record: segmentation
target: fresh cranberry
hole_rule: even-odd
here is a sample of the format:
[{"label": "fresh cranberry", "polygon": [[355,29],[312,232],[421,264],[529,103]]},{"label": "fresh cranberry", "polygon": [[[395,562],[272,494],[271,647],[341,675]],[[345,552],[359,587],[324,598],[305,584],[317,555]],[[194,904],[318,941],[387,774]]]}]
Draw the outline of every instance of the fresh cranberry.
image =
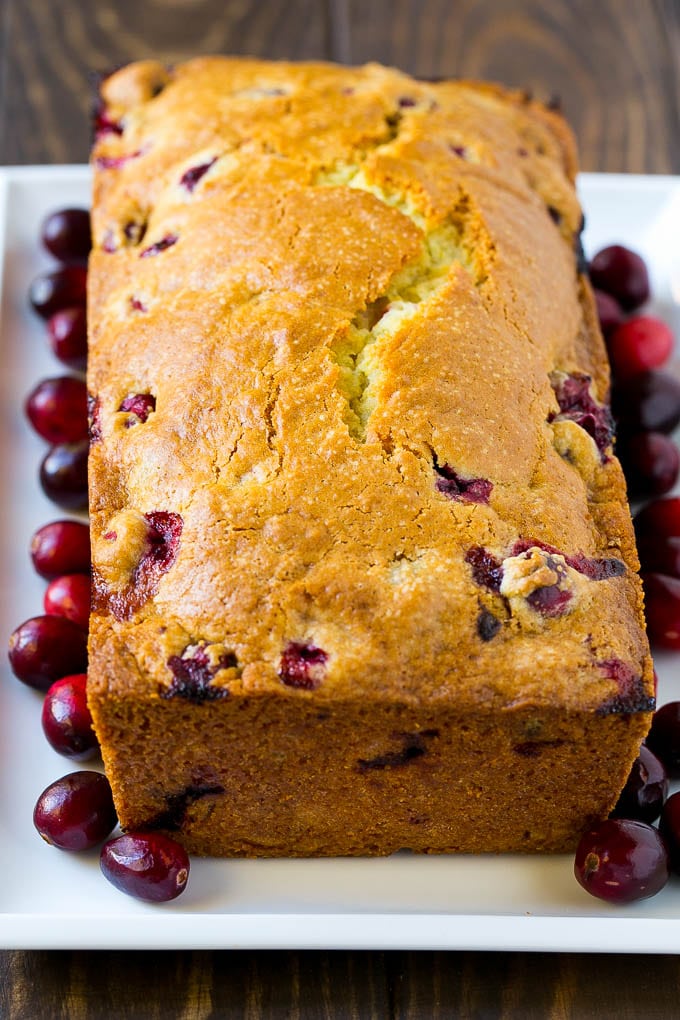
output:
[{"label": "fresh cranberry", "polygon": [[628,903],[655,895],[666,883],[669,877],[668,854],[663,840],[655,828],[641,821],[615,818],[602,821],[583,835],[576,850],[574,873],[581,886],[593,895],[610,902]]},{"label": "fresh cranberry", "polygon": [[633,310],[648,300],[650,293],[648,271],[642,258],[635,252],[621,245],[613,245],[600,250],[590,262],[589,271],[593,286],[616,298],[624,309],[628,311]]},{"label": "fresh cranberry", "polygon": [[57,680],[49,687],[42,707],[42,728],[49,743],[58,753],[75,760],[85,760],[96,755],[99,745],[92,726],[92,719],[87,702],[86,688],[87,678],[86,674],[82,673]]},{"label": "fresh cranberry", "polygon": [[46,614],[62,616],[72,621],[87,631],[89,624],[90,602],[90,579],[89,575],[77,573],[58,577],[51,581],[44,594],[44,609]]},{"label": "fresh cranberry", "polygon": [[328,656],[326,652],[316,646],[297,642],[289,642],[282,654],[278,674],[282,682],[287,686],[309,690],[314,690],[320,685],[325,677]]},{"label": "fresh cranberry", "polygon": [[78,851],[93,848],[110,834],[117,822],[116,814],[109,782],[103,774],[91,771],[79,771],[67,775],[49,785],[39,797],[34,810],[33,819],[35,827],[46,842],[62,850]]},{"label": "fresh cranberry", "polygon": [[62,677],[83,672],[87,666],[87,634],[81,627],[62,616],[45,615],[28,619],[11,634],[9,641],[9,659],[13,673],[24,683],[44,692],[56,680]]},{"label": "fresh cranberry", "polygon": [[621,381],[613,390],[613,413],[621,431],[632,433],[640,431],[657,431],[665,433],[671,433],[680,422],[680,382],[671,375],[659,370],[651,370]]},{"label": "fresh cranberry", "polygon": [[86,303],[87,271],[84,266],[65,266],[56,271],[38,276],[33,280],[29,292],[29,299],[32,306],[39,315],[46,319],[59,310],[69,307],[85,307]]},{"label": "fresh cranberry", "polygon": [[74,444],[64,444],[53,447],[43,459],[40,469],[40,480],[43,490],[49,499],[64,509],[86,509],[88,500],[88,480],[87,469],[89,445],[88,441]]},{"label": "fresh cranberry", "polygon": [[117,889],[138,899],[150,902],[164,902],[174,899],[182,893],[188,881],[190,862],[187,853],[179,843],[160,833],[129,832],[124,835],[111,840],[102,847],[100,861],[102,873]]},{"label": "fresh cranberry", "polygon": [[154,256],[162,252],[176,244],[178,240],[178,236],[174,234],[168,234],[153,244],[141,251],[139,257],[142,258]]},{"label": "fresh cranberry", "polygon": [[645,598],[647,630],[650,641],[655,647],[673,650],[680,650],[680,579],[658,573],[647,573],[642,576]]},{"label": "fresh cranberry", "polygon": [[634,521],[635,530],[638,540],[644,536],[680,537],[680,497],[670,497],[654,500],[641,509],[635,516]]},{"label": "fresh cranberry", "polygon": [[606,339],[623,321],[623,311],[615,298],[603,291],[595,289],[594,293],[599,321],[602,332]]},{"label": "fresh cranberry", "polygon": [[68,208],[53,212],[43,222],[41,233],[42,242],[45,248],[60,261],[65,263],[83,261],[87,260],[91,247],[90,222],[89,212],[85,209],[79,208]]},{"label": "fresh cranberry", "polygon": [[609,336],[607,345],[614,375],[620,380],[629,378],[639,373],[661,367],[669,358],[674,346],[674,336],[667,324],[658,318],[651,316],[636,316],[618,326]]},{"label": "fresh cranberry", "polygon": [[53,314],[47,322],[48,339],[52,350],[57,359],[74,370],[85,371],[87,359],[87,329],[85,309],[81,307],[63,308]]},{"label": "fresh cranberry", "polygon": [[136,394],[131,394],[124,398],[119,407],[118,410],[122,412],[129,412],[130,416],[126,423],[126,427],[130,427],[137,424],[146,422],[150,413],[154,412],[156,405],[156,399],[152,394],[144,393],[138,393]]},{"label": "fresh cranberry", "polygon": [[680,875],[680,792],[676,792],[669,797],[663,807],[659,824],[659,831],[666,844],[669,854],[671,870]]},{"label": "fresh cranberry", "polygon": [[671,778],[680,778],[680,701],[673,701],[665,704],[654,713],[651,726],[645,742],[647,746],[661,760]]},{"label": "fresh cranberry", "polygon": [[680,454],[673,440],[665,434],[657,432],[644,432],[624,438],[617,446],[617,451],[626,479],[630,496],[634,498],[646,498],[663,495],[671,490],[677,481],[680,468]]},{"label": "fresh cranberry", "polygon": [[89,572],[91,562],[90,533],[88,525],[75,520],[60,520],[46,524],[37,530],[31,539],[30,553],[34,568],[41,577],[50,580],[63,574]]},{"label": "fresh cranberry", "polygon": [[214,158],[202,164],[189,168],[182,176],[179,183],[186,188],[189,192],[193,192],[199,182],[216,161],[216,156]]},{"label": "fresh cranberry", "polygon": [[76,443],[87,438],[87,391],[84,381],[73,376],[62,376],[42,380],[28,396],[25,403],[26,414],[36,432],[50,444]]},{"label": "fresh cranberry", "polygon": [[610,817],[637,819],[650,824],[658,818],[668,791],[668,778],[663,764],[647,747],[643,745],[638,756],[633,764],[628,780]]},{"label": "fresh cranberry", "polygon": [[646,535],[638,539],[637,545],[642,571],[646,573],[660,573],[676,578],[680,578],[680,537],[665,537],[661,535]]}]

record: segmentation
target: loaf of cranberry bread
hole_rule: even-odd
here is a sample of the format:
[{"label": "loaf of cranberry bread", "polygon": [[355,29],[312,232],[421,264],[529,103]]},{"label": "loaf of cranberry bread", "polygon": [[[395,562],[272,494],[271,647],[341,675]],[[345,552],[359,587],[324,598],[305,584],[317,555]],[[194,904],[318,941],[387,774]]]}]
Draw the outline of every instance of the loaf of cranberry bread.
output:
[{"label": "loaf of cranberry bread", "polygon": [[262,856],[569,849],[585,826],[610,811],[648,727],[654,694],[633,536],[621,470],[613,454],[607,363],[580,252],[574,142],[562,118],[522,94],[470,82],[425,83],[376,65],[354,69],[214,57],[167,69],[153,61],[130,65],[104,80],[97,122],[89,317],[91,416],[90,486],[94,579],[89,682],[91,708],[123,828],[163,829],[200,854]]}]

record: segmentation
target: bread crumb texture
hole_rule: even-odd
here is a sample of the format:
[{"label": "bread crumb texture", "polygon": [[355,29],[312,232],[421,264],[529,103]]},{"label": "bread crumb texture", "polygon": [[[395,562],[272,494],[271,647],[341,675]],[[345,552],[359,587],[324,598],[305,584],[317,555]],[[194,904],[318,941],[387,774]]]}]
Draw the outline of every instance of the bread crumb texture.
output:
[{"label": "bread crumb texture", "polygon": [[[92,415],[90,494],[94,565],[90,699],[123,824],[155,823],[203,853],[384,853],[396,849],[562,849],[615,799],[649,721],[654,688],[623,477],[612,449],[608,371],[589,286],[576,267],[582,216],[574,188],[576,161],[571,134],[560,117],[519,93],[471,82],[422,83],[391,69],[201,57],[170,70],[150,61],[128,66],[103,81],[97,124],[89,309]],[[490,818],[520,805],[494,836]]]}]

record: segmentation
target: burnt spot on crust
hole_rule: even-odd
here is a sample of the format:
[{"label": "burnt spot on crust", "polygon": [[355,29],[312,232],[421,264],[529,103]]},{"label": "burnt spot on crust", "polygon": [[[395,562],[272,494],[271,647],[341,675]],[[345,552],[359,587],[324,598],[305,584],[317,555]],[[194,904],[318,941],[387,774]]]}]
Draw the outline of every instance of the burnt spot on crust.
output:
[{"label": "burnt spot on crust", "polygon": [[189,807],[206,796],[215,796],[225,792],[225,788],[220,784],[208,784],[190,785],[180,792],[166,796],[166,809],[144,822],[139,828],[152,830],[161,829],[172,831],[178,831],[183,827]]},{"label": "burnt spot on crust", "polygon": [[400,749],[387,752],[369,759],[358,759],[357,768],[360,773],[364,773],[368,771],[388,769],[404,766],[421,757],[427,753],[425,738],[431,738],[439,735],[439,731],[435,729],[421,731],[421,733],[408,733],[394,734],[395,738],[401,739],[403,745]]},{"label": "burnt spot on crust", "polygon": [[491,641],[501,629],[502,623],[495,615],[485,608],[482,608],[477,618],[476,625],[477,633],[481,640],[485,642]]},{"label": "burnt spot on crust", "polygon": [[597,710],[597,715],[604,716],[617,714],[626,715],[654,711],[656,706],[656,699],[646,693],[643,678],[627,663],[617,658],[613,658],[596,663],[598,668],[602,671],[605,677],[616,682],[619,692],[604,702]]},{"label": "burnt spot on crust", "polygon": [[556,748],[561,746],[566,742],[560,738],[552,740],[532,740],[513,745],[513,751],[521,756],[529,758],[536,758],[540,757],[543,751],[552,748]]},{"label": "burnt spot on crust", "polygon": [[289,642],[282,654],[278,671],[278,675],[283,684],[289,687],[307,690],[316,690],[325,678],[328,655],[324,650],[311,644],[307,644],[299,642]]},{"label": "burnt spot on crust", "polygon": [[437,490],[451,499],[465,503],[488,504],[493,485],[489,480],[481,478],[470,478],[466,479],[461,476],[448,464],[440,465],[435,454],[433,465],[437,478],[435,484]]},{"label": "burnt spot on crust", "polygon": [[187,647],[181,656],[171,656],[167,661],[167,665],[173,676],[172,684],[159,690],[161,698],[168,699],[178,697],[199,704],[228,697],[230,692],[227,687],[212,685],[212,681],[220,670],[234,668],[238,665],[234,652],[226,652],[218,658],[216,662],[211,662],[206,649],[202,644]]}]

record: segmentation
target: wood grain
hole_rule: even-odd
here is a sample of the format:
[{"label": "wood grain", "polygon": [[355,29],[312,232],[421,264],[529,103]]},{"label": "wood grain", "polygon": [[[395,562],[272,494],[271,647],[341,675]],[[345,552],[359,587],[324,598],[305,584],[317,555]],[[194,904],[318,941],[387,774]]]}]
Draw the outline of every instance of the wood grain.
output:
[{"label": "wood grain", "polygon": [[96,77],[132,60],[153,57],[172,63],[197,54],[223,53],[267,55],[274,58],[305,59],[330,57],[329,24],[324,5],[312,0],[231,0],[122,0],[91,3],[86,0],[5,0],[6,44],[3,63],[5,84],[0,110],[3,127],[0,156],[3,163],[60,162],[87,162],[90,144],[90,115]]},{"label": "wood grain", "polygon": [[421,77],[454,76],[491,79],[532,90],[539,98],[560,97],[564,111],[576,129],[584,169],[605,171],[680,172],[680,119],[678,114],[679,6],[675,0],[597,0],[522,0],[433,0],[425,5],[419,0],[351,0],[351,59],[357,63],[371,58],[399,66]]}]

